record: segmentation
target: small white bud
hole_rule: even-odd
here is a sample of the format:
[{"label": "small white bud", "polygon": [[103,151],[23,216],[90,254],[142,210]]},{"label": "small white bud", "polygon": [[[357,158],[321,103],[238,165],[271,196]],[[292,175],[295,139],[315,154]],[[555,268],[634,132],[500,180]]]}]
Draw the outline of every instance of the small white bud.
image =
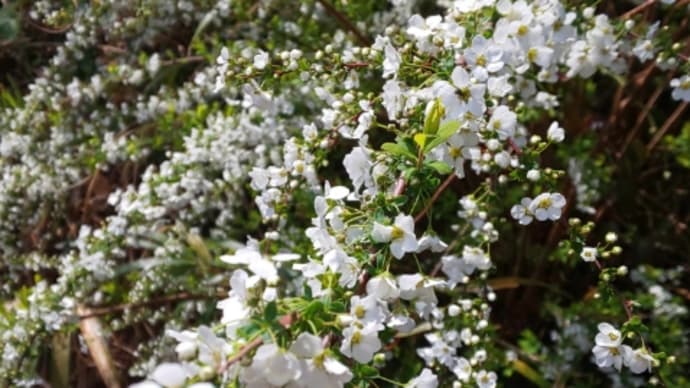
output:
[{"label": "small white bud", "polygon": [[535,169],[532,169],[528,171],[526,175],[527,179],[534,182],[538,181],[540,178],[540,174],[539,170]]}]

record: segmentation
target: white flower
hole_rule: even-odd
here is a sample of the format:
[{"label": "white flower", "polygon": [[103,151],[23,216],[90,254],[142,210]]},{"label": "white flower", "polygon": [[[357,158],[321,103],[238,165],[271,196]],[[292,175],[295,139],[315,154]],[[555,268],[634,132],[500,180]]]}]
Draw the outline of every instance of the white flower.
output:
[{"label": "white flower", "polygon": [[540,221],[544,221],[548,219],[553,220],[557,220],[560,218],[562,210],[566,203],[565,198],[559,193],[542,193],[533,200],[528,208],[530,213],[534,214],[535,218]]},{"label": "white flower", "polygon": [[496,387],[497,377],[496,373],[492,371],[488,372],[484,370],[480,370],[475,377],[478,388],[492,388]]},{"label": "white flower", "polygon": [[382,104],[386,110],[389,120],[396,120],[399,113],[403,106],[403,95],[402,90],[398,81],[391,79],[386,82],[383,87],[383,100]]},{"label": "white flower", "polygon": [[539,180],[541,176],[540,171],[536,169],[531,169],[527,172],[526,176],[528,180],[535,182]]},{"label": "white flower", "polygon": [[418,245],[414,230],[414,219],[408,215],[399,214],[395,219],[393,226],[386,226],[374,221],[372,233],[372,239],[376,242],[390,242],[390,249],[393,256],[398,259],[402,258],[406,252],[413,252],[417,250]]},{"label": "white flower", "polygon": [[258,54],[254,56],[253,60],[253,64],[256,69],[262,70],[266,67],[269,61],[269,54],[261,50],[260,49]]},{"label": "white flower", "polygon": [[634,350],[630,347],[626,345],[622,346],[624,362],[627,367],[629,367],[632,372],[636,374],[640,374],[646,372],[651,372],[652,366],[656,360],[653,358],[645,348],[639,348]]},{"label": "white flower", "polygon": [[151,379],[165,388],[179,388],[183,387],[188,376],[188,374],[183,365],[178,363],[163,363],[158,366],[151,375]]},{"label": "white flower", "polygon": [[499,105],[494,111],[488,123],[488,129],[493,130],[497,132],[501,141],[514,136],[517,123],[517,115],[504,105]]},{"label": "white flower", "polygon": [[406,386],[408,388],[436,388],[438,385],[438,379],[436,375],[428,368],[424,368],[420,374],[420,375],[412,379]]},{"label": "white flower", "polygon": [[355,320],[360,322],[364,325],[371,325],[378,330],[382,330],[384,328],[383,324],[388,314],[387,310],[373,294],[363,298],[356,295],[351,298],[350,313]]},{"label": "white flower", "polygon": [[336,359],[327,355],[324,351],[322,340],[318,337],[310,333],[302,332],[297,338],[290,348],[290,352],[303,359],[306,359],[306,367],[302,368],[302,375],[300,379],[301,386],[312,387],[339,388],[351,380],[353,376],[349,369]]},{"label": "white flower", "polygon": [[620,331],[610,324],[605,322],[598,324],[599,333],[595,337],[595,341],[596,345],[600,346],[611,347],[617,347],[621,344],[623,339]]},{"label": "white flower", "polygon": [[273,386],[280,387],[290,382],[298,379],[301,375],[301,371],[300,364],[295,355],[280,348],[274,344],[264,344],[258,348],[254,356],[250,365],[242,370],[241,375],[241,380],[251,386],[264,386],[268,385]]},{"label": "white flower", "polygon": [[580,256],[586,262],[592,262],[596,260],[597,256],[597,249],[594,247],[589,247],[587,246],[582,249]]},{"label": "white flower", "polygon": [[565,133],[564,129],[559,126],[558,122],[554,121],[555,122],[552,122],[547,131],[547,139],[552,142],[559,143],[563,141],[565,137]]},{"label": "white flower", "polygon": [[387,42],[384,48],[384,55],[385,55],[383,63],[383,78],[387,78],[391,75],[395,76],[401,63],[401,56],[397,51],[391,44]]},{"label": "white flower", "polygon": [[672,92],[672,98],[675,100],[681,100],[686,102],[690,102],[690,75],[685,75],[680,78],[676,78],[671,80],[670,84],[674,89]]},{"label": "white flower", "polygon": [[367,363],[372,360],[374,353],[378,351],[382,345],[377,333],[375,325],[368,325],[361,328],[356,325],[352,325],[343,330],[343,339],[340,350],[345,356],[350,357],[361,363]]},{"label": "white flower", "polygon": [[399,297],[400,293],[394,278],[388,273],[384,273],[372,278],[367,282],[366,289],[368,295],[372,295],[379,299],[386,301],[391,301],[396,299]]},{"label": "white flower", "polygon": [[418,244],[417,253],[420,253],[426,250],[430,250],[433,252],[437,253],[445,251],[447,249],[448,245],[440,239],[437,235],[425,234],[419,239]]},{"label": "white flower", "polygon": [[359,192],[362,185],[369,186],[372,184],[371,170],[372,164],[365,149],[361,147],[355,147],[343,160],[343,164],[354,188],[355,192]]},{"label": "white flower", "polygon": [[530,224],[533,220],[533,214],[528,210],[532,202],[532,199],[528,197],[524,197],[521,201],[521,203],[513,206],[511,209],[511,215],[514,219],[518,220],[521,225],[526,225]]},{"label": "white flower", "polygon": [[597,366],[601,368],[605,368],[613,366],[616,370],[620,371],[622,366],[623,360],[622,354],[621,347],[617,346],[610,347],[597,345],[591,350],[594,355]]}]

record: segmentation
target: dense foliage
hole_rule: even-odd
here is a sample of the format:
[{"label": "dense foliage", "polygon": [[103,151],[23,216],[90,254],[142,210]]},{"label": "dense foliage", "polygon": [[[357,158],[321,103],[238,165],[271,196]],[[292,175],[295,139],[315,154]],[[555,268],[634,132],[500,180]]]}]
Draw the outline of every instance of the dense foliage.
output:
[{"label": "dense foliage", "polygon": [[0,7],[0,206],[0,386],[214,387],[477,386],[593,387],[598,386],[690,386],[688,230],[690,177],[690,5],[690,1],[446,0],[254,0],[18,1]]}]

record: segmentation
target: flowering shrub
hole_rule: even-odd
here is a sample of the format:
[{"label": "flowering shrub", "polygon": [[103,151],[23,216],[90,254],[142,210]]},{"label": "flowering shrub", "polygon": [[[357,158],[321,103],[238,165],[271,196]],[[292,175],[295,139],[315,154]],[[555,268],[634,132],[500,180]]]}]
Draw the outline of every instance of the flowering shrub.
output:
[{"label": "flowering shrub", "polygon": [[690,100],[688,1],[645,1],[641,3],[549,0],[367,1],[150,1],[138,2],[21,2],[0,12],[3,59],[20,66],[2,78],[0,236],[2,385],[178,387],[507,386],[687,386],[689,357],[686,286],[687,206],[678,201],[689,189],[690,132],[685,111]]}]

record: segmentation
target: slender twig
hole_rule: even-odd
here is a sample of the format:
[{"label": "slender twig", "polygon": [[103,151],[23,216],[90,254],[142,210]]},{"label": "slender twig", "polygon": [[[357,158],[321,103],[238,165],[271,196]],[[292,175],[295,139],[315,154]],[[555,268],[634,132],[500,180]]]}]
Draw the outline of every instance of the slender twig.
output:
[{"label": "slender twig", "polygon": [[[121,386],[112,357],[109,350],[108,345],[103,335],[103,329],[100,320],[92,315],[91,317],[81,320],[79,324],[81,332],[85,341],[84,341],[95,364],[105,386],[109,388],[120,388]],[[79,315],[89,315],[89,308],[81,305],[76,308]]]},{"label": "slender twig", "polygon": [[640,113],[633,128],[629,132],[625,139],[624,143],[620,149],[616,154],[616,158],[619,159],[625,154],[625,152],[641,128],[647,116],[657,100],[665,89],[665,84],[657,88],[651,97],[650,97]]},{"label": "slender twig", "polygon": [[628,19],[637,14],[644,11],[644,10],[653,5],[656,3],[656,0],[648,0],[634,8],[622,15],[621,15],[620,19],[624,20]]},{"label": "slender twig", "polygon": [[[131,309],[137,309],[157,305],[174,302],[207,299],[212,296],[206,295],[195,295],[184,292],[183,293],[173,294],[139,303],[125,303],[111,306],[99,307],[90,307],[78,314],[79,319],[86,319],[92,317],[106,315]],[[220,294],[219,292],[218,296],[224,295],[227,293]]]},{"label": "slender twig", "polygon": [[432,196],[430,200],[426,205],[421,212],[418,213],[415,217],[415,223],[420,221],[428,212],[441,195],[453,181],[456,177],[455,173],[451,173],[441,185],[437,189]]},{"label": "slender twig", "polygon": [[361,45],[366,46],[372,45],[370,39],[360,32],[358,28],[343,14],[340,12],[327,1],[325,0],[317,0],[319,4],[323,6],[327,13],[336,18],[339,23],[347,30],[351,32],[356,38]]},{"label": "slender twig", "polygon": [[675,122],[682,114],[687,107],[689,102],[682,102],[676,109],[668,118],[664,123],[662,127],[657,131],[652,139],[646,148],[648,154],[655,148],[658,143]]},{"label": "slender twig", "polygon": [[[224,363],[218,368],[218,373],[221,374],[227,370],[231,366],[235,363],[239,361],[246,355],[254,349],[258,347],[263,344],[263,340],[261,337],[257,337],[250,342],[243,346],[235,355],[231,357]],[[296,313],[281,316],[278,321],[283,328],[288,328],[296,318]]]},{"label": "slender twig", "polygon": [[258,337],[253,340],[244,346],[239,350],[237,354],[230,358],[223,364],[222,364],[218,370],[218,373],[221,374],[227,370],[231,365],[240,360],[247,354],[264,343],[262,337]]}]

